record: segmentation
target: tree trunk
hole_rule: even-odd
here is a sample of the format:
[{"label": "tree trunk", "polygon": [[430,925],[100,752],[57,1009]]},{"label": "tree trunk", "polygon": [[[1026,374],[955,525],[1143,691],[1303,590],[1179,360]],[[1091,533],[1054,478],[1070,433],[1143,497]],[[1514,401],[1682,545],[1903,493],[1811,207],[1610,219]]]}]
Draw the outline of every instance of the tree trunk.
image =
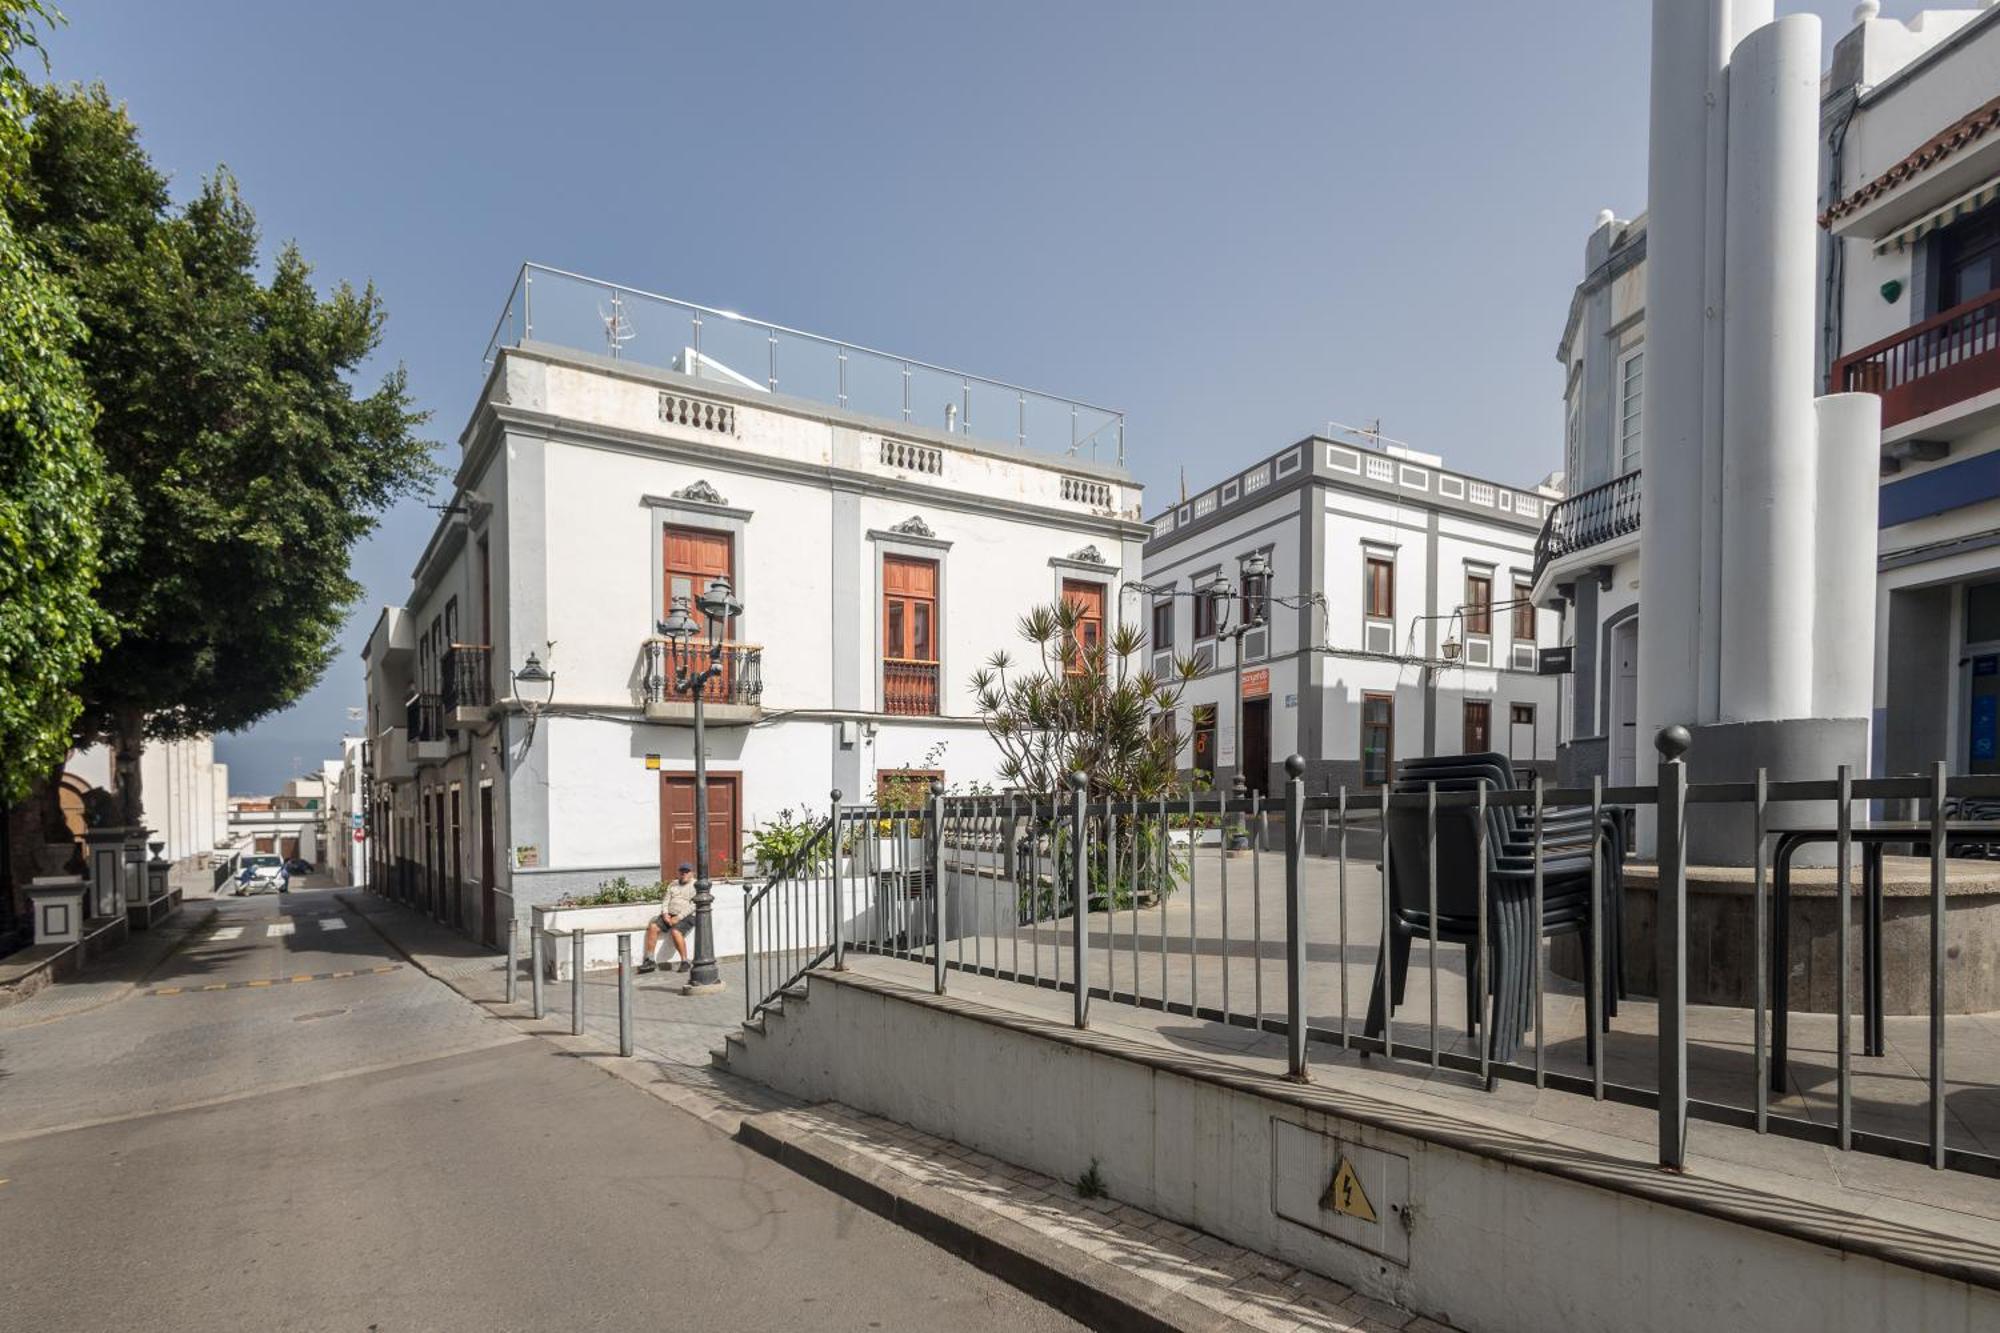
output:
[{"label": "tree trunk", "polygon": [[81,862],[61,813],[59,792],[64,769],[60,766],[32,782],[27,796],[3,813],[6,826],[6,864],[0,867],[0,880],[4,880],[4,896],[0,896],[0,915],[21,919],[27,912],[25,891],[36,876],[67,872],[49,865],[47,849],[55,845],[67,849],[65,867],[79,870]]},{"label": "tree trunk", "polygon": [[141,710],[125,709],[118,716],[116,734],[112,737],[114,765],[125,825],[129,828],[139,827],[143,818],[141,763],[144,740],[145,715]]}]

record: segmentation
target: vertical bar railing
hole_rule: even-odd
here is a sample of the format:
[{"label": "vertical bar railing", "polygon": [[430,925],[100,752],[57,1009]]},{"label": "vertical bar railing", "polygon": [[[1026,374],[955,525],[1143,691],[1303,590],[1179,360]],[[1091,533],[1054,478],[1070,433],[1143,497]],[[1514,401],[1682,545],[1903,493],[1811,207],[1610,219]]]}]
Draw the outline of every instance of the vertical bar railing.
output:
[{"label": "vertical bar railing", "polygon": [[1752,862],[1753,868],[1753,944],[1754,960],[1753,1045],[1754,1119],[1756,1133],[1768,1131],[1768,1087],[1767,1011],[1769,984],[1767,878],[1765,859],[1768,811],[1768,770],[1759,767],[1755,776],[1754,796]]},{"label": "vertical bar railing", "polygon": [[1304,757],[1294,753],[1286,759],[1285,828],[1285,907],[1288,1074],[1294,1081],[1307,1082],[1307,1016],[1305,995],[1306,935],[1303,906],[1302,863],[1304,848]]},{"label": "vertical bar railing", "polygon": [[1087,914],[1088,903],[1086,829],[1086,776],[1079,771],[1069,774],[1071,797],[1070,882],[1072,908],[1074,1026],[1080,1029],[1087,1028],[1089,992]]},{"label": "vertical bar railing", "polygon": [[[1468,994],[1469,1016],[1476,1015],[1477,1054],[1481,1084],[1490,1089],[1493,1082],[1489,1064],[1493,1014],[1486,1000],[1493,979],[1492,962],[1488,946],[1488,872],[1487,781],[1482,777],[1477,784],[1476,828],[1476,920],[1473,965],[1470,969],[1474,983]],[[1540,904],[1536,902],[1535,949],[1536,991],[1539,998],[1541,968],[1540,927]],[[1541,1034],[1539,1011],[1536,1018],[1538,1047]]]},{"label": "vertical bar railing", "polygon": [[1851,874],[1852,775],[1850,766],[1843,764],[1837,769],[1836,858],[1835,902],[1837,907],[1836,951],[1837,1067],[1837,1103],[1836,1114],[1838,1147],[1844,1152],[1851,1147],[1852,1121],[1850,985],[1852,893]]},{"label": "vertical bar railing", "polygon": [[[1587,1020],[1591,1029],[1586,1034],[1586,1050],[1591,1063],[1593,1099],[1604,1100],[1605,1064],[1603,1046],[1605,1005],[1604,962],[1606,947],[1602,923],[1605,894],[1603,875],[1603,775],[1595,774],[1592,779],[1590,842],[1590,902],[1586,946],[1590,1003]],[[1679,906],[1681,934],[1685,936],[1685,865],[1682,856]],[[1680,1014],[1685,1015],[1685,939],[1678,948],[1682,984]],[[1664,891],[1665,864],[1662,860],[1662,895]],[[1684,796],[1685,771],[1681,770]]]},{"label": "vertical bar railing", "polygon": [[927,836],[925,846],[926,876],[930,893],[932,913],[930,926],[934,993],[942,995],[946,992],[946,966],[944,942],[946,921],[945,904],[946,889],[943,873],[944,796],[942,783],[933,781],[927,806]]},{"label": "vertical bar railing", "polygon": [[[1658,855],[1657,963],[1658,981],[1658,1146],[1660,1166],[1679,1171],[1685,1167],[1688,1100],[1686,1022],[1687,993],[1686,838],[1685,823],[1687,780],[1684,756],[1690,740],[1686,729],[1677,725],[1664,728],[1654,742],[1659,753],[1657,827]],[[1596,1062],[1599,1072],[1604,1064],[1600,1053]]]},{"label": "vertical bar railing", "polygon": [[[1532,892],[1534,916],[1539,924],[1543,915],[1545,896],[1545,791],[1543,776],[1538,772],[1533,779],[1533,802],[1532,813],[1534,836],[1532,868]],[[1538,944],[1533,979],[1534,1020],[1536,1036],[1535,1055],[1535,1085],[1538,1090],[1546,1087],[1546,1031],[1544,997],[1545,990],[1541,951]],[[1593,902],[1591,910],[1594,918],[1596,907]]]},{"label": "vertical bar railing", "polygon": [[843,839],[840,828],[840,813],[841,791],[836,787],[830,793],[829,833],[831,840],[829,848],[829,874],[828,878],[829,904],[830,963],[834,971],[844,970],[844,916],[840,886],[840,876]]},{"label": "vertical bar railing", "polygon": [[505,1003],[510,1006],[517,1002],[518,971],[519,923],[518,918],[509,918],[507,930],[505,991]]},{"label": "vertical bar railing", "polygon": [[1348,791],[1343,783],[1338,789],[1338,840],[1336,885],[1338,904],[1338,975],[1340,991],[1340,1039],[1343,1050],[1349,1049],[1351,1041],[1349,1000],[1347,871],[1348,859]]},{"label": "vertical bar railing", "polygon": [[1392,862],[1389,831],[1390,785],[1386,774],[1379,793],[1380,830],[1378,864],[1382,898],[1381,906],[1380,961],[1377,971],[1381,989],[1382,1036],[1384,1057],[1394,1059],[1393,1029],[1394,1005],[1392,930],[1393,909],[1391,890]]},{"label": "vertical bar railing", "polygon": [[1945,933],[1947,832],[1946,827],[1946,762],[1937,761],[1932,775],[1930,859],[1930,937],[1929,941],[1930,993],[1928,1082],[1930,1166],[1942,1170],[1946,1161],[1944,1088],[1945,1066]]},{"label": "vertical bar railing", "polygon": [[1429,1061],[1434,1072],[1440,1069],[1438,949],[1439,945],[1437,857],[1437,786],[1434,781],[1427,783],[1426,802],[1427,913],[1428,918],[1426,968],[1428,975]]}]

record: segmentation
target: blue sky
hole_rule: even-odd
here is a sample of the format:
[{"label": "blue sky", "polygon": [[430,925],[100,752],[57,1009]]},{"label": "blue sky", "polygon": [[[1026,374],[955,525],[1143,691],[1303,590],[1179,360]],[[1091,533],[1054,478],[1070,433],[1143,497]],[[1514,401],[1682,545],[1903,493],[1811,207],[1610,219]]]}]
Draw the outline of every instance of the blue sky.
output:
[{"label": "blue sky", "polygon": [[[1525,484],[1559,465],[1560,379],[1553,355],[1594,213],[1644,207],[1648,4],[1643,0],[1320,4],[860,3],[92,3],[70,0],[70,24],[49,39],[57,79],[106,81],[184,194],[220,162],[235,170],[271,244],[295,238],[324,281],[373,279],[390,312],[382,358],[403,363],[448,460],[479,384],[482,350],[520,261],[532,259],[1127,410],[1128,455],[1155,508],[1187,476],[1191,487],[1333,421],[1366,422],[1469,470]],[[379,604],[400,598],[434,517],[415,503],[392,512],[354,560],[368,594],[325,681],[295,707],[217,745],[237,792],[264,791],[331,754],[362,689],[358,652]],[[1838,35],[1850,3],[1780,4],[1818,11]]]}]

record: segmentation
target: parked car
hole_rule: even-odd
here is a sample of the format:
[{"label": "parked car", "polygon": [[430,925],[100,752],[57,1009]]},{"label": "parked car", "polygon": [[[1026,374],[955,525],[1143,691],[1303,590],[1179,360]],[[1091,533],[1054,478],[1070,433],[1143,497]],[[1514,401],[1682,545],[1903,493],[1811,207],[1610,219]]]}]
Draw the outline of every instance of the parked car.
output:
[{"label": "parked car", "polygon": [[313,873],[315,868],[313,864],[301,858],[293,858],[285,861],[285,867],[289,875],[309,875]]},{"label": "parked car", "polygon": [[237,878],[237,892],[239,896],[269,892],[284,893],[288,891],[290,877],[284,858],[274,854],[255,854],[244,857]]}]

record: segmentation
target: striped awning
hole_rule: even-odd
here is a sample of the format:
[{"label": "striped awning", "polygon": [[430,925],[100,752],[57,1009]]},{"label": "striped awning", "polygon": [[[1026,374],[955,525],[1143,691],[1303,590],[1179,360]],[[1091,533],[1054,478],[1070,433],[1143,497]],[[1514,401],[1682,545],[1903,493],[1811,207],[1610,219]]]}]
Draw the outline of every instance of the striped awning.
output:
[{"label": "striped awning", "polygon": [[1918,239],[1993,202],[2000,197],[2000,176],[1996,176],[1953,200],[1875,242],[1874,251],[1877,256],[1905,250]]}]

